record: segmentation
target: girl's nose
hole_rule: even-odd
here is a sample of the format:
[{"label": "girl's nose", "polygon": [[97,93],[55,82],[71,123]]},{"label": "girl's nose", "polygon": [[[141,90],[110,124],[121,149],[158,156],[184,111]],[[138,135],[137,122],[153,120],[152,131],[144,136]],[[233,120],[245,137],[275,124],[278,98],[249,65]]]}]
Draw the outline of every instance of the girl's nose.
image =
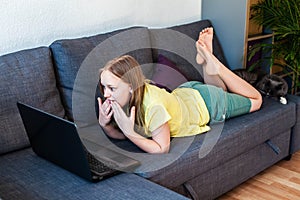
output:
[{"label": "girl's nose", "polygon": [[109,90],[105,88],[104,89],[104,96],[105,98],[109,98],[111,95]]}]

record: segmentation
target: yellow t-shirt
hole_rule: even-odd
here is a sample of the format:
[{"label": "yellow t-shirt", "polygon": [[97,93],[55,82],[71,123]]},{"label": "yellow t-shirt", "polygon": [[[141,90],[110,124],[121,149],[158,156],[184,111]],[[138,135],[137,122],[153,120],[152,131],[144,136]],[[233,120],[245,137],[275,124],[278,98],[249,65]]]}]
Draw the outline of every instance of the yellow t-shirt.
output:
[{"label": "yellow t-shirt", "polygon": [[147,135],[151,137],[151,132],[155,130],[168,121],[171,137],[177,137],[190,136],[209,131],[210,127],[206,125],[209,121],[209,113],[206,106],[204,101],[198,91],[190,88],[177,88],[171,94],[164,89],[159,88],[151,84],[145,83],[145,87],[143,101],[143,107],[145,111],[145,126],[148,131]]}]

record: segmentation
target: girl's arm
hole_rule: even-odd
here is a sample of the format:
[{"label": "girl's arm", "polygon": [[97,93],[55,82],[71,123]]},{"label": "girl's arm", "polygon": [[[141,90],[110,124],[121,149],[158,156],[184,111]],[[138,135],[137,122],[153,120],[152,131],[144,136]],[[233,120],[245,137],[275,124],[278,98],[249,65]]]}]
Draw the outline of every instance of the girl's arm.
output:
[{"label": "girl's arm", "polygon": [[115,127],[111,124],[109,124],[105,126],[101,126],[104,131],[106,134],[107,135],[112,138],[115,139],[126,139],[126,136]]},{"label": "girl's arm", "polygon": [[135,132],[128,134],[125,133],[126,137],[129,139],[139,147],[143,150],[149,153],[167,153],[169,152],[170,144],[170,132],[168,123],[165,123],[157,129],[156,130],[152,132],[152,139],[148,139],[140,135]]},{"label": "girl's arm", "polygon": [[131,140],[134,143],[140,148],[145,151],[149,153],[168,153],[170,145],[170,131],[168,123],[166,123],[161,126],[151,133],[153,134],[152,139],[148,139],[140,135],[134,131],[135,111],[135,107],[132,107],[130,112],[130,116],[128,118],[127,116],[117,102],[112,102],[112,109],[114,113],[114,117],[119,127],[127,138]]}]

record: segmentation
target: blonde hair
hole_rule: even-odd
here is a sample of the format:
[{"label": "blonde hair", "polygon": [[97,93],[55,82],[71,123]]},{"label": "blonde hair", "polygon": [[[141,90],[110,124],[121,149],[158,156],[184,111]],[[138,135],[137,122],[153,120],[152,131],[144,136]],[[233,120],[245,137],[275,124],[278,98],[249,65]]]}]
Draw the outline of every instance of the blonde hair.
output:
[{"label": "blonde hair", "polygon": [[[145,83],[145,77],[141,69],[140,65],[132,56],[128,55],[124,55],[116,58],[107,62],[104,68],[100,69],[99,78],[99,80],[101,80],[101,74],[104,70],[108,70],[109,71],[126,83],[130,84],[132,88],[132,93],[128,109],[135,105],[135,123],[140,126],[145,127],[144,124],[145,123],[144,118],[145,115],[144,110],[142,106],[144,93]],[[103,86],[100,83],[99,87],[103,95],[104,89],[103,91]]]}]

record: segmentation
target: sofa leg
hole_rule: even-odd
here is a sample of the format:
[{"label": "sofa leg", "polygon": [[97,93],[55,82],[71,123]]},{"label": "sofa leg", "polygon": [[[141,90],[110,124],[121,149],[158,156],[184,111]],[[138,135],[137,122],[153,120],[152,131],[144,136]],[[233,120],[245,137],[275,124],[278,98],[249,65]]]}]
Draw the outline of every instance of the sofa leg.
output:
[{"label": "sofa leg", "polygon": [[287,161],[291,160],[292,156],[292,154],[290,154],[283,159]]}]

